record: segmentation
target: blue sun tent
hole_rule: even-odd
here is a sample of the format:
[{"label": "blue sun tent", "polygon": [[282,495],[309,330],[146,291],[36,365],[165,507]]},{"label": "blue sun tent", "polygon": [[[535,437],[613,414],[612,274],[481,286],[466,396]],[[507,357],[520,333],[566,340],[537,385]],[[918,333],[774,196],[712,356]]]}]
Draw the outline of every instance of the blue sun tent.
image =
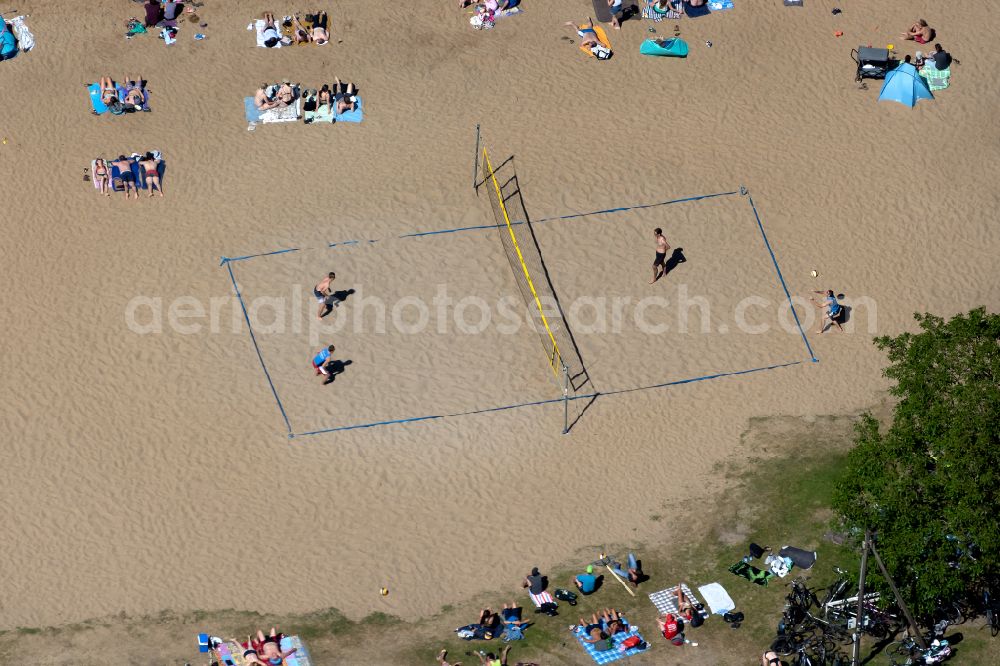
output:
[{"label": "blue sun tent", "polygon": [[902,63],[897,67],[887,73],[879,95],[879,101],[894,101],[912,108],[919,99],[934,99],[925,81],[918,73],[915,67],[908,63]]}]

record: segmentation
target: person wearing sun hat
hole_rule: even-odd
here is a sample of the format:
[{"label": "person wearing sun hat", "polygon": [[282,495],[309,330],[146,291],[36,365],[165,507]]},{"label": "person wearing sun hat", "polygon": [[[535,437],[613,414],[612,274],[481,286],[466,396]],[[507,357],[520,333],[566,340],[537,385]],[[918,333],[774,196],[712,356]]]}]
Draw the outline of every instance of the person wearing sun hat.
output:
[{"label": "person wearing sun hat", "polygon": [[594,569],[593,565],[587,565],[585,573],[574,576],[574,582],[582,594],[589,595],[595,591],[597,583],[597,578],[594,574]]}]

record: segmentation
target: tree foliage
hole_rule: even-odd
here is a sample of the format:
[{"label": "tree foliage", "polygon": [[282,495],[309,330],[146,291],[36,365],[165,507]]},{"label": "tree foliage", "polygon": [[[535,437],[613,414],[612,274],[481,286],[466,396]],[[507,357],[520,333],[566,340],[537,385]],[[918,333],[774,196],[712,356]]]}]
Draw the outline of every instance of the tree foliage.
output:
[{"label": "tree foliage", "polygon": [[[835,492],[834,507],[856,534],[869,527],[875,535],[876,548],[906,601],[918,617],[929,618],[939,600],[973,599],[982,586],[1000,582],[1000,317],[981,308],[948,320],[928,314],[915,314],[921,332],[876,338],[875,345],[887,352],[889,365],[884,374],[895,383],[890,392],[898,398],[891,424],[885,432],[869,414],[858,424],[846,471]],[[884,581],[873,575],[872,583],[887,593]]]}]

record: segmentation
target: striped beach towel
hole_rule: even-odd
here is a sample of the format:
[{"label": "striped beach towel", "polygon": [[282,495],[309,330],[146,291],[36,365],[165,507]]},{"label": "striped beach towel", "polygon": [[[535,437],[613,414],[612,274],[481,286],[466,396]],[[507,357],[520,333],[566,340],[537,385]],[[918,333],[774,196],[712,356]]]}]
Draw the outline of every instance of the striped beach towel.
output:
[{"label": "striped beach towel", "polygon": [[529,592],[530,597],[537,608],[541,608],[542,605],[546,603],[557,603],[548,591],[544,591],[538,594],[532,594]]},{"label": "striped beach towel", "polygon": [[[655,607],[663,614],[669,613],[676,616],[680,614],[677,602],[677,586],[657,592],[651,593],[648,596]],[[680,587],[687,600],[693,604],[701,603],[691,590],[685,583],[681,583]],[[708,610],[703,607],[699,612],[706,620],[709,616]]]},{"label": "striped beach towel", "polygon": [[665,19],[674,20],[678,20],[682,17],[682,13],[673,9],[670,10],[665,13],[661,13],[654,10],[652,4],[644,4],[642,12],[642,18],[650,19],[657,23]]}]

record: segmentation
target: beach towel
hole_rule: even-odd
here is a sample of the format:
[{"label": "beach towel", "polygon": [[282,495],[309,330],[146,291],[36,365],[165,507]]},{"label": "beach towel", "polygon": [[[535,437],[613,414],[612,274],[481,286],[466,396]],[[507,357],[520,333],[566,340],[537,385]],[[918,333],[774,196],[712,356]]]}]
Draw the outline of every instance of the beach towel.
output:
[{"label": "beach towel", "polygon": [[624,649],[621,644],[629,637],[636,636],[641,640],[640,645],[646,645],[637,627],[631,626],[629,631],[616,634],[608,639],[612,646],[610,649],[603,650],[597,649],[604,641],[594,644],[587,643],[583,640],[588,637],[584,632],[584,628],[577,626],[574,631],[574,635],[587,654],[598,664],[607,664],[626,657],[630,657],[645,652],[648,647],[636,647],[629,649]]},{"label": "beach towel", "polygon": [[[594,30],[600,43],[609,50],[613,50],[606,34],[602,26],[595,25]],[[591,57],[596,57],[589,47],[581,44],[580,50]],[[583,24],[577,27],[581,30],[588,28],[587,24]]]},{"label": "beach towel", "polygon": [[722,615],[735,609],[735,604],[724,588],[718,582],[705,585],[698,588],[699,593],[704,598],[712,613]]},{"label": "beach towel", "polygon": [[[264,43],[265,41],[263,34],[265,23],[264,19],[258,19],[247,26],[247,30],[255,30],[256,42],[257,47],[267,48]],[[273,48],[281,48],[283,45],[280,40]]]},{"label": "beach towel", "polygon": [[707,5],[712,12],[724,11],[725,10],[733,9],[734,5],[733,0],[710,0]]},{"label": "beach towel", "polygon": [[301,640],[298,636],[283,636],[280,642],[280,647],[282,651],[289,650],[295,648],[296,652],[288,657],[286,657],[284,662],[285,666],[313,666],[308,652]]},{"label": "beach towel", "polygon": [[799,6],[799,7],[803,6],[803,0],[784,0],[784,5],[787,6]]},{"label": "beach towel", "polygon": [[360,123],[363,119],[363,105],[361,96],[357,96],[356,109],[342,113],[335,114],[334,119],[338,122]]},{"label": "beach towel", "polygon": [[597,21],[604,23],[607,23],[611,21],[611,15],[610,8],[606,0],[593,0],[593,7],[595,15]]},{"label": "beach towel", "polygon": [[[650,19],[657,23],[665,19],[674,20],[678,20],[682,17],[682,13],[673,8],[663,13],[661,13],[653,8],[654,4],[644,4],[642,11],[642,18]],[[672,2],[671,7],[675,6]]]},{"label": "beach towel", "polygon": [[494,13],[494,20],[505,17],[514,16],[522,13],[525,11],[519,6],[515,6],[515,7],[502,10]]},{"label": "beach towel", "polygon": [[[676,586],[658,592],[650,593],[648,596],[655,607],[663,614],[669,613],[679,617],[680,614],[677,602]],[[692,604],[699,603],[698,599],[685,583],[681,583],[680,587],[685,596]],[[698,613],[705,619],[709,618],[709,613],[707,609],[703,608]]]},{"label": "beach towel", "polygon": [[159,34],[163,40],[164,44],[168,46],[173,44],[177,41],[175,36],[176,32],[172,32],[170,28],[163,28]]},{"label": "beach towel", "polygon": [[93,112],[99,115],[109,111],[108,107],[104,104],[101,98],[101,94],[100,85],[97,83],[92,83],[87,86]]},{"label": "beach towel", "polygon": [[928,59],[919,71],[920,76],[926,80],[929,88],[932,92],[948,88],[950,84],[950,67],[943,70],[938,70],[933,59]]},{"label": "beach towel", "polygon": [[537,608],[541,608],[545,604],[551,604],[558,605],[551,595],[548,591],[544,591],[538,594],[533,594],[529,592],[529,596]]},{"label": "beach towel", "polygon": [[729,568],[730,572],[755,584],[762,586],[767,586],[768,582],[774,575],[769,571],[764,571],[741,560]]}]

